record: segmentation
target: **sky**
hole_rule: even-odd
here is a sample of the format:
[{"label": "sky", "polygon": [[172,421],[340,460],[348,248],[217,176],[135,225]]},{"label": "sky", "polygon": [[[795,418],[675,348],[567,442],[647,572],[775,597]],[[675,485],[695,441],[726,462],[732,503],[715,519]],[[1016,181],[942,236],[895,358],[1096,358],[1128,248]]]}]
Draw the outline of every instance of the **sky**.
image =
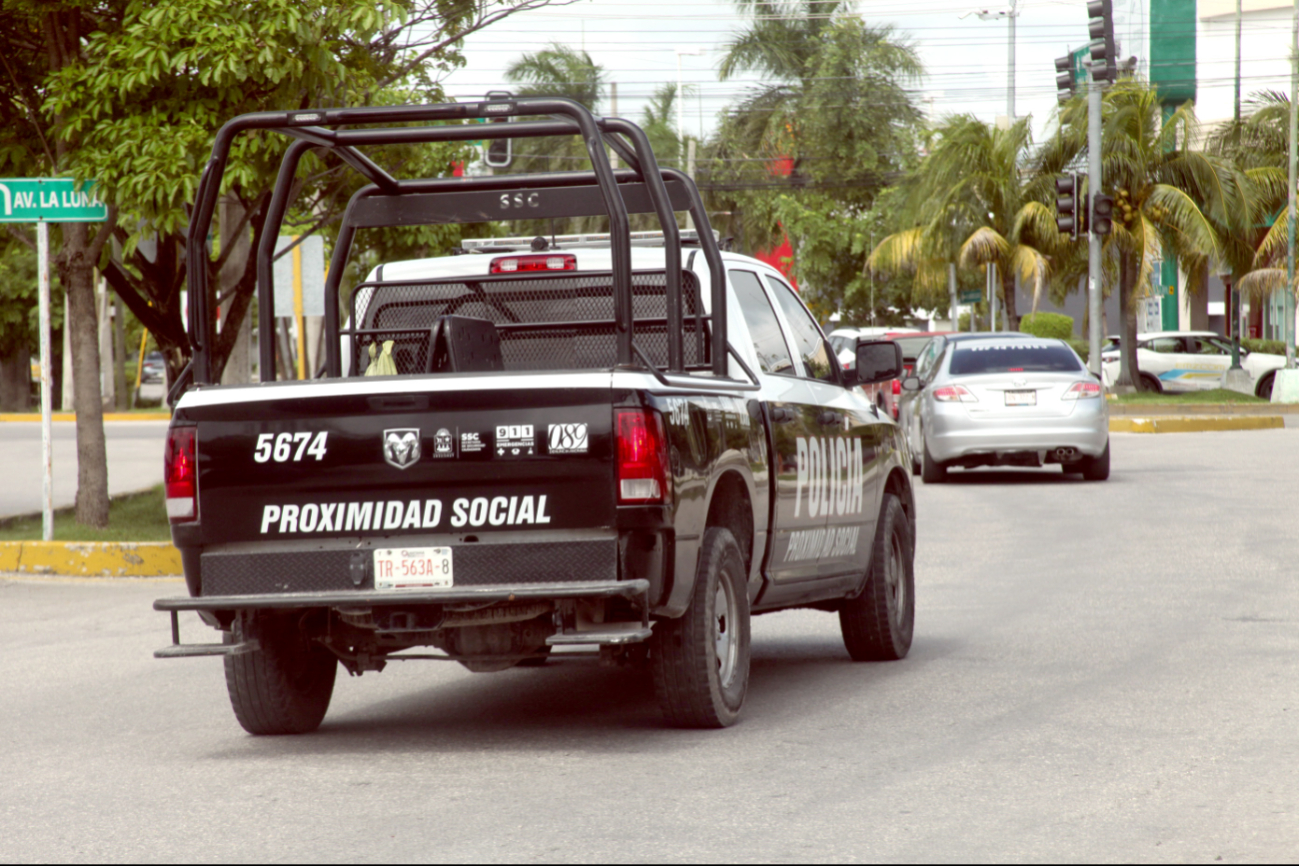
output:
[{"label": "sky", "polygon": [[[714,128],[716,115],[757,81],[753,76],[720,82],[716,71],[729,40],[745,25],[733,0],[578,0],[572,3],[515,15],[466,39],[467,66],[450,74],[443,82],[449,95],[461,99],[479,99],[489,90],[505,88],[504,69],[524,53],[557,42],[587,50],[618,88],[617,114],[639,122],[646,101],[657,86],[678,80],[678,50],[699,53],[680,56],[682,79],[688,90],[683,119],[688,133],[706,135]],[[968,111],[989,122],[1008,112],[1008,27],[1004,18],[983,21],[972,11],[1009,9],[1009,0],[998,5],[958,0],[858,0],[857,11],[872,25],[891,25],[916,48],[928,74],[912,87],[922,108],[934,117]],[[1086,0],[1017,0],[1015,100],[1017,117],[1032,114],[1035,135],[1042,136],[1056,103],[1054,58],[1088,42]],[[1116,33],[1126,54],[1144,53],[1146,26],[1145,0],[1115,0]],[[601,111],[614,113],[606,102]]]}]

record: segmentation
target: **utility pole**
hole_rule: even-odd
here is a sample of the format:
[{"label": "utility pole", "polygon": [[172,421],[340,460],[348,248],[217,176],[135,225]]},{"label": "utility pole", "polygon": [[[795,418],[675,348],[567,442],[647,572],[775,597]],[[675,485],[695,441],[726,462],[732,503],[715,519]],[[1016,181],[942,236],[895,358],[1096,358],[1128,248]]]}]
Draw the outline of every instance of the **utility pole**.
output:
[{"label": "utility pole", "polygon": [[1296,103],[1299,98],[1299,0],[1295,0],[1291,52],[1292,74],[1289,111],[1288,185],[1288,208],[1287,283],[1285,295],[1286,307],[1286,324],[1285,329],[1287,369],[1295,369],[1295,297],[1294,293],[1296,234],[1296,186],[1299,176],[1297,169],[1297,139],[1299,135],[1299,107]]},{"label": "utility pole", "polygon": [[[1239,287],[1233,273],[1230,287],[1231,293],[1231,370],[1242,370],[1240,363],[1241,305]],[[1242,17],[1242,0],[1236,0],[1235,41],[1234,113],[1234,122],[1238,141],[1241,118],[1241,39]]]},{"label": "utility pole", "polygon": [[1087,196],[1089,239],[1089,369],[1099,377],[1101,373],[1102,263],[1102,237],[1111,231],[1109,215],[1113,204],[1103,192],[1102,161],[1102,103],[1104,82],[1116,80],[1118,67],[1116,40],[1114,36],[1112,0],[1089,0],[1088,5],[1091,62],[1088,66],[1088,149],[1089,174]]},{"label": "utility pole", "polygon": [[1016,19],[1018,14],[1016,10],[1017,0],[1011,0],[1010,9],[1007,17],[1009,30],[1008,43],[1008,125],[1013,125],[1015,120],[1016,62]]},{"label": "utility pole", "polygon": [[[1102,292],[1101,287],[1102,265],[1102,237],[1095,230],[1095,214],[1089,214],[1089,274],[1088,278],[1089,296],[1089,370],[1097,376],[1101,376],[1101,342]],[[1087,200],[1089,208],[1102,188],[1102,107],[1103,85],[1089,69],[1088,78],[1088,153],[1089,171]]]}]

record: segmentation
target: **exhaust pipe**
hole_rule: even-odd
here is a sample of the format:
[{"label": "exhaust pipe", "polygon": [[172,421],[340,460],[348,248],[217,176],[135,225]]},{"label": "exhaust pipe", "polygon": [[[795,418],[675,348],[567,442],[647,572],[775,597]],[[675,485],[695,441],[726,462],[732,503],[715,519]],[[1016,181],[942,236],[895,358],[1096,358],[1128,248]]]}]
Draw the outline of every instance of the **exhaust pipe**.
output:
[{"label": "exhaust pipe", "polygon": [[1054,450],[1053,454],[1058,461],[1062,463],[1069,463],[1076,462],[1080,457],[1078,450],[1073,447],[1062,447]]}]

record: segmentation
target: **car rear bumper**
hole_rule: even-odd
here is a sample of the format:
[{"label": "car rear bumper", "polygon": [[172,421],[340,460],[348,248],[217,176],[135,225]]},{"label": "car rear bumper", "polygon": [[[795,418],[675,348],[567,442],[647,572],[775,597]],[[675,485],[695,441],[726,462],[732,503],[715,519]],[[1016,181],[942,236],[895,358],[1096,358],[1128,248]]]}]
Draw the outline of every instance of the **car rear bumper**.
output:
[{"label": "car rear bumper", "polygon": [[1062,448],[1072,448],[1086,456],[1099,456],[1104,450],[1109,437],[1107,412],[1099,400],[1092,400],[1090,406],[1083,402],[1068,416],[1019,419],[972,419],[962,406],[944,407],[944,411],[935,412],[925,433],[926,443],[933,458],[942,463],[973,455],[1036,451],[1050,452]]}]

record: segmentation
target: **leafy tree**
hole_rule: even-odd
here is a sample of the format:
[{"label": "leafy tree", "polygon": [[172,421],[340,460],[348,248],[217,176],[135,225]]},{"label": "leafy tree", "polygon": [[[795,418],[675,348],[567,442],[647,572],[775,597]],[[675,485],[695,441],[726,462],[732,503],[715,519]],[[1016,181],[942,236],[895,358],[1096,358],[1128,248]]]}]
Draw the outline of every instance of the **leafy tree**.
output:
[{"label": "leafy tree", "polygon": [[[1105,239],[1105,250],[1116,259],[1122,316],[1119,386],[1137,385],[1135,348],[1137,287],[1147,285],[1153,264],[1165,249],[1177,255],[1189,272],[1201,271],[1211,259],[1223,260],[1223,247],[1217,226],[1231,226],[1249,206],[1238,176],[1223,158],[1189,148],[1197,133],[1193,105],[1185,104],[1164,120],[1156,92],[1143,80],[1123,79],[1109,89],[1103,98],[1102,165],[1104,191],[1116,200],[1112,234]],[[1061,108],[1059,134],[1049,140],[1042,155],[1045,164],[1064,165],[1086,155],[1088,115],[1085,100],[1076,99]]]},{"label": "leafy tree", "polygon": [[1263,90],[1246,102],[1247,111],[1238,123],[1233,121],[1217,129],[1209,138],[1208,149],[1226,159],[1245,175],[1251,208],[1250,219],[1240,223],[1227,239],[1227,252],[1233,273],[1233,285],[1246,294],[1263,298],[1286,287],[1286,273],[1283,263],[1288,237],[1287,188],[1288,184],[1287,162],[1289,99],[1285,93]]},{"label": "leafy tree", "polygon": [[[189,358],[189,344],[179,312],[186,271],[183,238],[191,200],[217,128],[231,117],[249,111],[422,100],[440,97],[434,76],[461,63],[462,37],[516,12],[549,4],[552,0],[330,0],[307,7],[295,0],[265,0],[256,4],[230,4],[214,0],[174,0],[161,4],[136,0],[8,0],[0,10],[0,53],[6,57],[14,87],[0,108],[23,121],[0,131],[0,160],[99,180],[111,217],[92,238],[84,226],[64,226],[59,271],[70,301],[77,388],[80,480],[77,519],[101,526],[107,517],[106,470],[102,443],[91,269],[98,263],[116,292],[155,337],[174,377]],[[237,142],[220,192],[242,216],[203,267],[233,275],[220,298],[225,314],[214,344],[214,369],[220,372],[249,307],[255,284],[253,258],[284,140],[275,135],[247,135]],[[302,166],[295,208],[306,228],[327,228],[356,184],[334,160],[306,160]],[[425,147],[419,160],[445,172],[464,149]],[[110,232],[121,246],[121,257],[108,255]]]},{"label": "leafy tree", "polygon": [[1016,274],[1033,284],[1035,305],[1048,276],[1051,255],[1058,243],[1053,209],[1044,203],[1054,189],[1050,177],[1028,169],[1031,143],[1030,118],[1022,118],[1006,129],[999,129],[968,114],[947,117],[931,134],[926,156],[909,179],[905,211],[906,228],[883,239],[872,252],[869,266],[889,273],[903,268],[915,272],[918,288],[934,292],[947,280],[949,267],[958,263],[965,269],[995,265],[1000,278],[1007,330],[1019,326],[1014,287]]},{"label": "leafy tree", "polygon": [[766,79],[726,112],[700,166],[702,188],[709,193],[710,209],[730,217],[720,221],[746,249],[774,248],[787,231],[795,252],[793,263],[806,299],[822,310],[834,310],[844,303],[846,290],[862,275],[862,250],[834,237],[845,229],[869,237],[869,212],[881,190],[913,165],[918,143],[916,131],[921,117],[906,86],[919,78],[923,69],[912,47],[887,27],[870,27],[845,0],[745,0],[738,5],[749,15],[748,26],[731,41],[718,73],[724,81],[742,72],[760,72]]}]

